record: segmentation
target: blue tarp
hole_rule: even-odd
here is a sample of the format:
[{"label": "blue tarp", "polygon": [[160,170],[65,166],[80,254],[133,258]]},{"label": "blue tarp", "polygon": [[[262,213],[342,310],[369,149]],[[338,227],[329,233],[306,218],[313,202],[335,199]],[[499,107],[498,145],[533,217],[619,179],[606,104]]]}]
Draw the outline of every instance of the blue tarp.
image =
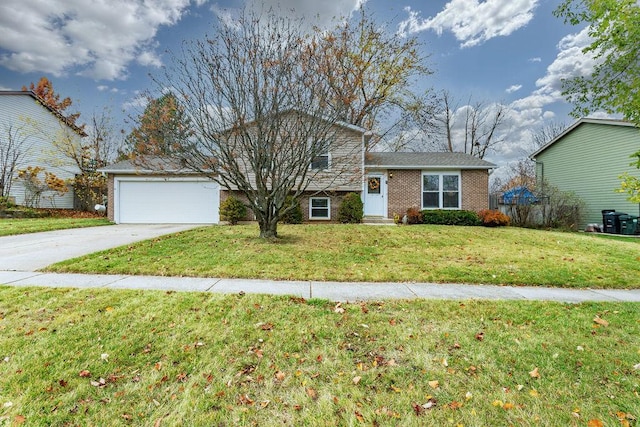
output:
[{"label": "blue tarp", "polygon": [[510,189],[504,192],[502,196],[503,202],[505,204],[525,205],[534,204],[538,202],[538,198],[525,186],[518,186]]}]

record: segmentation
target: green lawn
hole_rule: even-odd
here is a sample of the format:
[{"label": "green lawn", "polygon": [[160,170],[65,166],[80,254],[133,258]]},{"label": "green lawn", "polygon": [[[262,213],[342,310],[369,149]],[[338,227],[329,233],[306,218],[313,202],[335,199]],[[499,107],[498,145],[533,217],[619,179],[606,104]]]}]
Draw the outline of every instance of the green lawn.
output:
[{"label": "green lawn", "polygon": [[555,426],[636,425],[640,415],[640,309],[635,303],[588,303],[576,305],[544,302],[437,301],[424,300],[335,305],[326,301],[281,297],[163,292],[0,287],[0,425],[201,426],[270,425],[490,426],[525,425]]},{"label": "green lawn", "polygon": [[112,224],[108,219],[104,218],[21,218],[19,219],[0,219],[0,236],[23,234],[73,228],[89,227]]},{"label": "green lawn", "polygon": [[640,288],[640,248],[637,239],[605,239],[590,234],[553,232],[509,227],[503,228],[428,226],[302,225],[280,227],[281,239],[275,243],[258,239],[257,225],[241,226],[217,226],[200,228],[56,264],[48,270],[60,272],[84,272],[216,277],[257,278],[291,280],[401,282],[447,282],[553,286],[573,288]]}]

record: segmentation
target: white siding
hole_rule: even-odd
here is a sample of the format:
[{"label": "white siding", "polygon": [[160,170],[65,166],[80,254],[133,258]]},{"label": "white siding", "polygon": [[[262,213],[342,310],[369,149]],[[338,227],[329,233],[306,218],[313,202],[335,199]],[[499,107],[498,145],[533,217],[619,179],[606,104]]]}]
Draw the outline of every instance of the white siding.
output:
[{"label": "white siding", "polygon": [[[4,143],[8,131],[10,127],[15,131],[19,131],[24,139],[26,154],[17,169],[23,169],[29,166],[40,166],[53,173],[60,178],[67,180],[72,179],[79,171],[70,159],[65,158],[51,142],[60,136],[62,132],[68,132],[74,138],[81,138],[46,108],[38,103],[33,97],[27,94],[1,94],[0,99],[0,143]],[[54,197],[51,201],[47,195],[41,199],[41,207],[73,208],[73,192],[70,186],[69,191],[62,197]],[[14,197],[19,205],[24,203],[24,189],[18,182],[14,182],[10,195]]]}]

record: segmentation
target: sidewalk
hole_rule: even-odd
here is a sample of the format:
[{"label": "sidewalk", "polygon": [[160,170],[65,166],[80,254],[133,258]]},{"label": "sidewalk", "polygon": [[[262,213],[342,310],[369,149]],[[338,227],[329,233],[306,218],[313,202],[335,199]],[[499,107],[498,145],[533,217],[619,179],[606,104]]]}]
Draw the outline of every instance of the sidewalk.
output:
[{"label": "sidewalk", "polygon": [[468,299],[513,300],[539,300],[575,303],[590,301],[619,301],[640,302],[640,290],[616,290],[586,289],[582,290],[525,286],[521,287],[509,286],[457,284],[411,283],[362,283],[299,281],[283,281],[240,279],[199,278],[113,275],[60,274],[20,271],[0,271],[0,284],[15,286],[35,286],[89,288],[131,289],[208,292],[230,294],[243,292],[282,295],[293,295],[298,297],[328,299],[334,301],[351,301],[422,298],[463,300]]}]

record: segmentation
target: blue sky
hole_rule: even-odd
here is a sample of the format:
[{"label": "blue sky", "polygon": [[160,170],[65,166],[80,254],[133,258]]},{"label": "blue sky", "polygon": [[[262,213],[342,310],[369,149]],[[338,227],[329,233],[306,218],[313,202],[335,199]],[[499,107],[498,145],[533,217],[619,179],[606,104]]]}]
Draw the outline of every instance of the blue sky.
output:
[{"label": "blue sky", "polygon": [[[487,158],[501,165],[530,153],[531,132],[551,121],[571,123],[570,108],[560,94],[560,78],[589,73],[593,66],[593,60],[583,55],[581,50],[589,41],[584,28],[566,25],[551,14],[561,0],[453,0],[449,1],[389,0],[366,0],[365,5],[380,23],[388,23],[388,30],[418,37],[429,57],[428,65],[436,72],[419,83],[424,87],[448,90],[461,106],[471,97],[486,104],[500,103],[509,109],[501,147]],[[122,128],[127,125],[120,123],[127,114],[136,114],[135,106],[140,92],[154,87],[148,74],[159,75],[161,65],[170,61],[166,51],[179,49],[182,40],[200,38],[215,31],[215,23],[230,10],[244,7],[246,1],[256,5],[259,0],[134,0],[4,0],[0,6],[0,90],[17,90],[47,75],[60,95],[71,97],[83,120],[88,120],[93,112],[109,107]],[[264,0],[292,13],[316,18],[328,24],[334,17],[347,15],[356,9],[363,0]]]}]

